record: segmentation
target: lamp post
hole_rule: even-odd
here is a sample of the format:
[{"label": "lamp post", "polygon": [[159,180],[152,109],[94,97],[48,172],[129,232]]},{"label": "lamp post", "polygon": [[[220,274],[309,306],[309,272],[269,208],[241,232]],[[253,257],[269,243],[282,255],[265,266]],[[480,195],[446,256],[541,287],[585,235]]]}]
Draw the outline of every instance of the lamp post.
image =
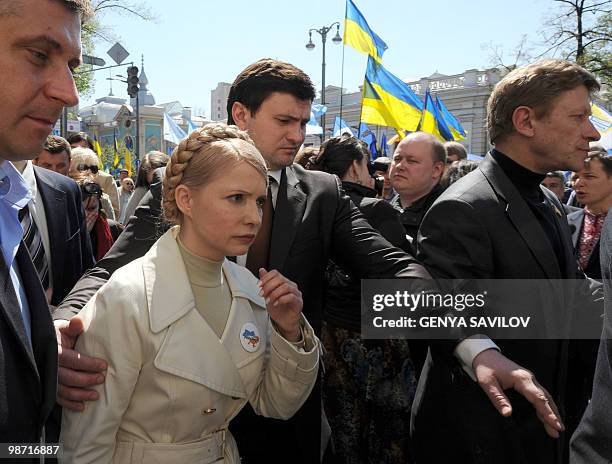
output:
[{"label": "lamp post", "polygon": [[[311,28],[308,32],[309,34],[309,41],[306,45],[307,50],[312,50],[316,47],[312,40],[312,33],[315,32],[321,36],[322,44],[322,78],[321,101],[321,105],[325,105],[325,79],[326,57],[326,43],[327,35],[332,28],[336,25],[336,34],[332,39],[332,43],[338,44],[342,42],[342,39],[339,34],[339,29],[340,25],[339,22],[334,22],[329,26],[318,29]],[[321,124],[322,128],[321,143],[324,139],[325,135],[325,113],[321,117]]]}]

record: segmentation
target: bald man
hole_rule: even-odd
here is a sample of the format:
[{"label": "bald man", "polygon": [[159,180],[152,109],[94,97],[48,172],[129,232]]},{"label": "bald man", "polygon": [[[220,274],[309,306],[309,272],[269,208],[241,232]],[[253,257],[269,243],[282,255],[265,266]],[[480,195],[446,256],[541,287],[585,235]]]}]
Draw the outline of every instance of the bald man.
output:
[{"label": "bald man", "polygon": [[409,237],[416,241],[418,230],[425,213],[443,191],[440,182],[446,163],[446,150],[444,146],[437,138],[430,134],[422,132],[416,132],[409,135],[399,143],[393,157],[389,173],[391,184],[397,195],[390,203],[402,211],[400,218]]}]

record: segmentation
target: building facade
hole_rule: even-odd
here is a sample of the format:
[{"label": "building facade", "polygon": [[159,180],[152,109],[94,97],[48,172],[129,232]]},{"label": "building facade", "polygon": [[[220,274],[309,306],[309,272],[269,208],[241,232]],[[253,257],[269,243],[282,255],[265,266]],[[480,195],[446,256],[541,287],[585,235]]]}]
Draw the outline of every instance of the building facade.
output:
[{"label": "building facade", "polygon": [[[164,138],[164,113],[168,114],[185,133],[189,133],[189,122],[196,127],[200,127],[212,121],[198,116],[192,116],[190,107],[184,107],[179,101],[157,104],[154,96],[148,88],[149,83],[143,65],[139,77],[138,110],[138,119],[136,111],[137,98],[130,99],[114,96],[111,92],[108,96],[97,99],[95,104],[80,109],[81,129],[93,137],[99,142],[102,153],[102,161],[105,167],[112,166],[117,152],[122,166],[126,166],[126,156],[130,158],[129,164],[135,168],[144,154],[153,150],[170,153],[175,145]],[[137,123],[139,127],[139,144],[136,143],[137,135]],[[141,147],[138,154],[136,146]]]},{"label": "building facade", "polygon": [[231,85],[231,84],[224,82],[219,82],[214,90],[211,91],[211,108],[210,112],[211,116],[210,120],[217,121],[226,122],[228,117],[227,110],[227,102]]}]

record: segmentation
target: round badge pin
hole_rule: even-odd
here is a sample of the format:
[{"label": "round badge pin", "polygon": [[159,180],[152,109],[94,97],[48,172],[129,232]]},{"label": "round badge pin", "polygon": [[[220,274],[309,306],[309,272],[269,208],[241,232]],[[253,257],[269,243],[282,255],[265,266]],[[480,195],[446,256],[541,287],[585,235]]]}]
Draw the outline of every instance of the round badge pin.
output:
[{"label": "round badge pin", "polygon": [[260,341],[259,331],[256,325],[251,322],[246,322],[242,327],[239,335],[241,344],[244,349],[248,352],[253,352],[257,351],[259,347]]}]

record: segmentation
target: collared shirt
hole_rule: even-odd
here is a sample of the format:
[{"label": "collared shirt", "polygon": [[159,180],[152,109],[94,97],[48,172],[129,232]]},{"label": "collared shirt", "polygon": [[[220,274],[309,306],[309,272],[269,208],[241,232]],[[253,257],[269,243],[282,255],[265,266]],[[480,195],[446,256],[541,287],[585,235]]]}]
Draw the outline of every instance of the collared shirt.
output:
[{"label": "collared shirt", "polygon": [[28,204],[28,208],[41,236],[46,259],[48,264],[49,272],[49,288],[53,289],[53,276],[51,258],[51,252],[49,235],[45,208],[37,187],[36,179],[32,162],[28,160],[22,174],[22,176],[26,182],[32,194],[32,198]]},{"label": "collared shirt", "polygon": [[18,217],[19,210],[26,206],[32,196],[26,182],[13,165],[5,160],[0,163],[0,245],[7,265],[23,319],[26,332],[31,345],[31,333],[30,314],[26,294],[21,281],[16,259],[17,252],[23,237],[24,232]]},{"label": "collared shirt", "polygon": [[599,214],[594,214],[585,207],[583,223],[579,239],[578,248],[579,260],[580,266],[584,269],[586,268],[594,248],[600,238],[604,223],[607,215],[607,211]]}]

